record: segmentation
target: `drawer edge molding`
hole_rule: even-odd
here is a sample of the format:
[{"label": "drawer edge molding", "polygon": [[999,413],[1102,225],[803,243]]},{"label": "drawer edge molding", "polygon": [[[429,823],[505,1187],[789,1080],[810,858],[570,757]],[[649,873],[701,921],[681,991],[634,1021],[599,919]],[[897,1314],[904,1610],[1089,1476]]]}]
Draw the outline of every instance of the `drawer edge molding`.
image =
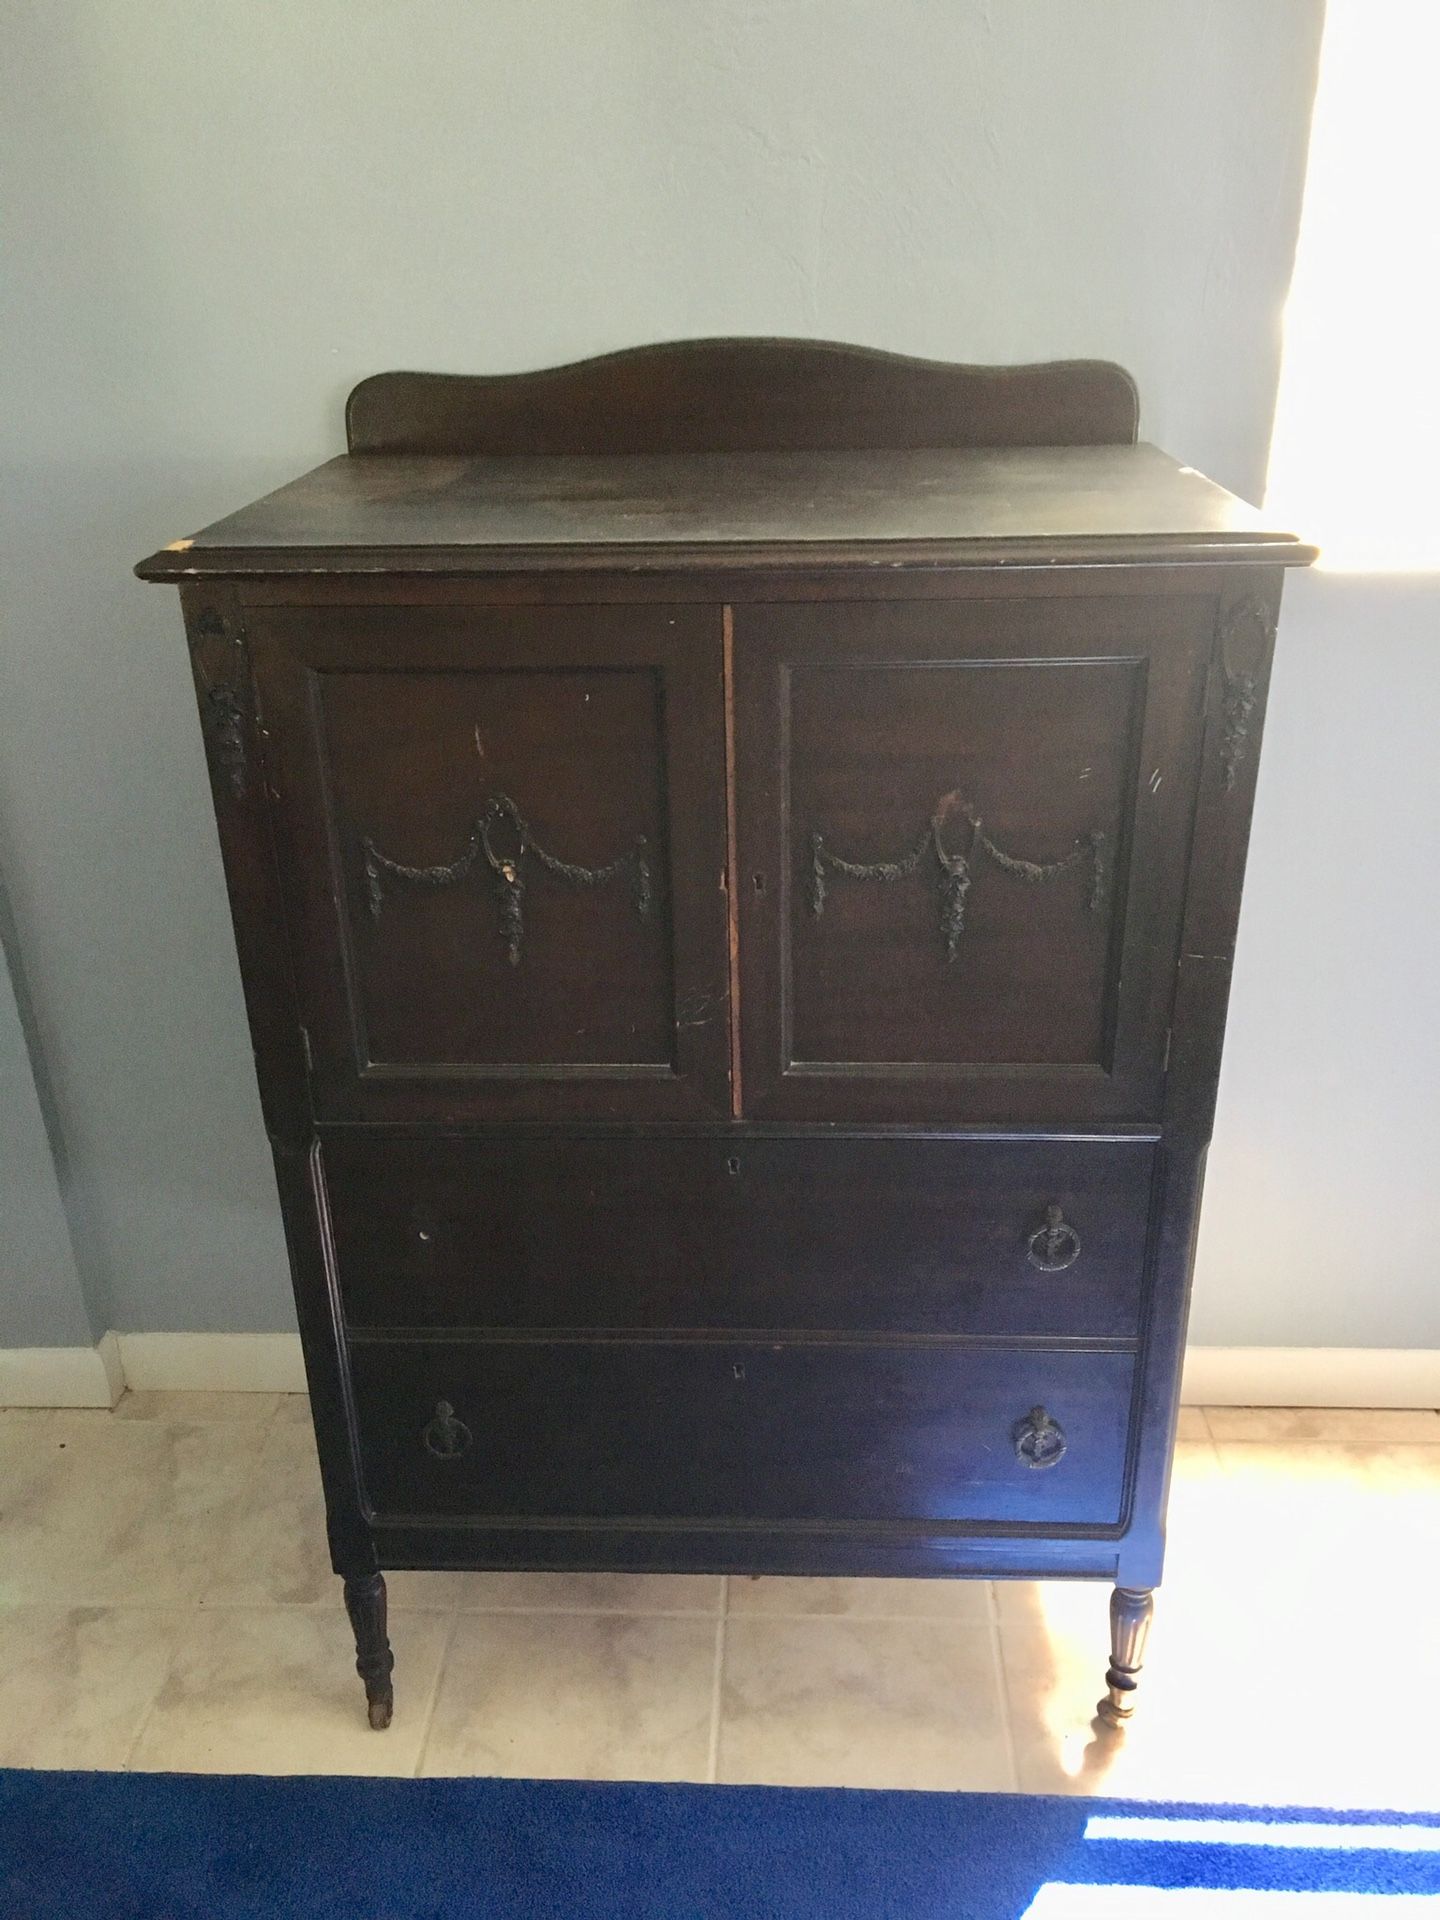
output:
[{"label": "drawer edge molding", "polygon": [[352,1347],[443,1346],[486,1348],[494,1346],[646,1346],[661,1347],[750,1346],[776,1350],[796,1348],[856,1348],[868,1350],[946,1349],[1139,1355],[1143,1343],[1135,1337],[1061,1336],[1051,1334],[881,1333],[800,1329],[714,1328],[637,1330],[626,1328],[493,1328],[481,1325],[470,1327],[347,1327],[347,1340]]}]

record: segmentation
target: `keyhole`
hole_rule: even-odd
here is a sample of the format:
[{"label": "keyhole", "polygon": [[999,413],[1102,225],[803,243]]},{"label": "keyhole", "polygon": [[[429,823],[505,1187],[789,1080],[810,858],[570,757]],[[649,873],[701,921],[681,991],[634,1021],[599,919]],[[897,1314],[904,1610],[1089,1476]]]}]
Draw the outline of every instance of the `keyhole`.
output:
[{"label": "keyhole", "polygon": [[732,1176],[740,1174],[740,1161],[738,1157],[731,1156],[727,1162],[728,1171]]},{"label": "keyhole", "polygon": [[746,1376],[744,1364],[738,1362],[733,1364],[732,1370],[734,1379],[737,1381],[744,1382]]},{"label": "keyhole", "polygon": [[757,896],[763,896],[766,890],[766,880],[764,875],[756,873],[752,878],[753,887]]}]

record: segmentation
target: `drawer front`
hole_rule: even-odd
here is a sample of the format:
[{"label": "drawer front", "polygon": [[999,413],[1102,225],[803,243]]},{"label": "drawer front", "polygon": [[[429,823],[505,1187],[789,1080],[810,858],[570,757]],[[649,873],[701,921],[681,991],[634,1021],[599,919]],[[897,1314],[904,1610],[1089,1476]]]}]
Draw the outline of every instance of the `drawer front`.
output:
[{"label": "drawer front", "polygon": [[859,1138],[526,1138],[362,1137],[340,1133],[325,1138],[323,1157],[342,1299],[352,1327],[648,1332],[677,1330],[1134,1338],[1138,1334],[1154,1144],[1143,1140],[1074,1141]]},{"label": "drawer front", "polygon": [[677,1524],[710,1522],[1113,1527],[1121,1519],[1133,1359],[1127,1354],[887,1345],[619,1342],[404,1343],[365,1341],[351,1349],[365,1480],[377,1516]]}]

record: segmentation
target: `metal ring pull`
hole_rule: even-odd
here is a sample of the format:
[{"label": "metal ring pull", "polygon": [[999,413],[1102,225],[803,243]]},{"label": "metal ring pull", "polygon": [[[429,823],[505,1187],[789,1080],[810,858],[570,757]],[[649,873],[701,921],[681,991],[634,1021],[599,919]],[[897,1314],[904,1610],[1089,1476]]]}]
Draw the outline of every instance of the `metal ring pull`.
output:
[{"label": "metal ring pull", "polygon": [[434,1416],[422,1431],[424,1447],[435,1457],[444,1460],[457,1459],[469,1451],[473,1443],[473,1435],[467,1425],[457,1418],[450,1403],[443,1400],[437,1402]]},{"label": "metal ring pull", "polygon": [[1081,1242],[1078,1233],[1064,1218],[1060,1206],[1053,1204],[1047,1207],[1045,1224],[1035,1230],[1027,1240],[1027,1255],[1032,1265],[1044,1272],[1057,1272],[1065,1270],[1077,1261],[1081,1252]]},{"label": "metal ring pull", "polygon": [[1017,1456],[1026,1467],[1033,1469],[1047,1469],[1057,1465],[1067,1450],[1068,1443],[1062,1428],[1048,1414],[1044,1406],[1037,1406],[1012,1429],[1012,1442]]}]

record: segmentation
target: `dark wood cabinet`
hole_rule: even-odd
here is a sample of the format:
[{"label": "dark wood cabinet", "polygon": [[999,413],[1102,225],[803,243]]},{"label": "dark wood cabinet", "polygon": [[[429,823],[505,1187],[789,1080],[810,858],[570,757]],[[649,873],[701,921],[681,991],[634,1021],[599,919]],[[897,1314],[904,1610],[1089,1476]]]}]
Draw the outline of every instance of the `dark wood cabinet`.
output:
[{"label": "dark wood cabinet", "polygon": [[1185,1315],[1281,570],[1312,552],[1136,438],[1135,390],[1113,366],[965,369],[804,342],[724,341],[651,348],[533,377],[378,376],[350,398],[350,454],[139,568],[180,585],[312,1392],[329,1524],[375,1725],[391,1711],[384,1567],[546,1567],[1109,1578],[1118,1584],[1105,1715],[1128,1715],[1162,1544]]}]

